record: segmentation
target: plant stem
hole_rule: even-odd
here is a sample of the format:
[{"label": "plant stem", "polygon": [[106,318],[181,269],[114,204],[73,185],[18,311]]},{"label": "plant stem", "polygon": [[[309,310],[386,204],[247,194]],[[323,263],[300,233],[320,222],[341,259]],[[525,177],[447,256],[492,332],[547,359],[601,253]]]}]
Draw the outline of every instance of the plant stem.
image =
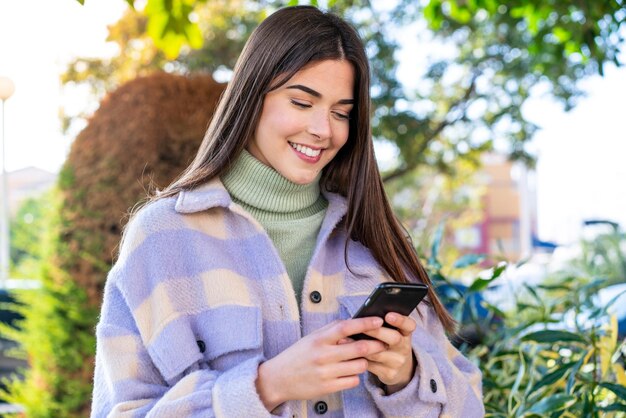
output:
[{"label": "plant stem", "polygon": [[591,384],[591,392],[590,390],[591,398],[591,406],[592,414],[594,418],[598,417],[598,412],[596,408],[595,395],[595,391],[600,379],[598,375],[599,368],[598,367],[598,362],[599,360],[597,354],[598,353],[597,340],[596,328],[594,325],[591,329],[591,340],[593,348],[592,362],[594,366],[593,375],[592,373],[593,378]]}]

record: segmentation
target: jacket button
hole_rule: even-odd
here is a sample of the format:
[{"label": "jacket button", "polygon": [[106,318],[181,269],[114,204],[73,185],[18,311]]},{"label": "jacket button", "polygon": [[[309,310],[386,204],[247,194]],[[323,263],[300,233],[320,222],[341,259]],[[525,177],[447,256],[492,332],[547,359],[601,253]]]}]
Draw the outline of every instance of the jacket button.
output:
[{"label": "jacket button", "polygon": [[328,411],[328,407],[325,401],[320,401],[316,403],[314,407],[316,413],[321,415],[326,413]]},{"label": "jacket button", "polygon": [[437,392],[437,384],[435,380],[433,379],[431,379],[430,382],[430,387],[432,392],[435,393]]},{"label": "jacket button", "polygon": [[204,342],[205,341],[199,340],[198,339],[197,344],[199,349],[201,353],[204,353],[206,350],[206,346]]},{"label": "jacket button", "polygon": [[314,291],[310,293],[310,300],[314,303],[320,303],[322,299],[320,292],[316,291]]}]

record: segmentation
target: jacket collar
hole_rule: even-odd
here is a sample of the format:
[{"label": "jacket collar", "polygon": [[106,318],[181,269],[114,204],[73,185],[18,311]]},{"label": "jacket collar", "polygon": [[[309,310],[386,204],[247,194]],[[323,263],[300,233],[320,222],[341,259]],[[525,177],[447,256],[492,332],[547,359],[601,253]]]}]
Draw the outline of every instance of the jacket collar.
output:
[{"label": "jacket collar", "polygon": [[175,206],[175,210],[180,213],[194,213],[203,211],[215,207],[228,207],[232,204],[232,199],[219,178],[215,178],[210,181],[199,186],[193,189],[182,191],[178,195]]},{"label": "jacket collar", "polygon": [[[193,189],[187,190],[180,192],[176,200],[175,210],[180,213],[194,213],[203,211],[215,207],[222,207],[226,208],[230,207],[233,202],[230,195],[219,178],[215,178]],[[337,218],[337,222],[347,212],[347,202],[344,196],[322,190],[323,195],[329,201],[328,215],[332,214],[331,218]]]},{"label": "jacket collar", "polygon": [[[216,207],[224,207],[242,215],[255,222],[254,218],[233,201],[227,190],[219,178],[216,178],[206,183],[190,190],[180,192],[177,198],[175,206],[176,211],[183,214],[189,214],[204,211]],[[314,257],[318,253],[320,246],[328,240],[330,236],[347,212],[347,199],[339,194],[328,192],[322,189],[322,193],[329,203],[324,220],[323,220],[318,237]]]}]

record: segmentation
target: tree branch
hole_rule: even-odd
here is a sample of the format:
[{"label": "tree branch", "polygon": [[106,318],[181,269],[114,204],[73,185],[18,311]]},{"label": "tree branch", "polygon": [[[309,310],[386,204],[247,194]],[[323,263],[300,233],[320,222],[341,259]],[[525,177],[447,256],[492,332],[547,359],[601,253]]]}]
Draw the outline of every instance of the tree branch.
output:
[{"label": "tree branch", "polygon": [[[420,145],[415,154],[421,155],[427,149],[430,144],[446,127],[454,124],[460,120],[465,116],[467,108],[467,103],[475,91],[476,80],[480,74],[480,72],[475,72],[472,77],[470,84],[462,96],[451,104],[447,113],[446,116],[458,107],[463,107],[462,113],[457,117],[451,120],[446,118],[440,121],[433,131],[428,134]],[[416,158],[410,163],[398,168],[383,176],[383,182],[389,182],[408,173],[416,168],[420,163],[420,159]]]}]

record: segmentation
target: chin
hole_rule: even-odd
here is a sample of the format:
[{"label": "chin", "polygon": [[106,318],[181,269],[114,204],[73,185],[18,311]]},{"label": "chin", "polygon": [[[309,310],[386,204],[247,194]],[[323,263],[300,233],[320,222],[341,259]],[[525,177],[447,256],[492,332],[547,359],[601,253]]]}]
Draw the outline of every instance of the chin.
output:
[{"label": "chin", "polygon": [[297,184],[300,185],[306,185],[312,183],[314,180],[315,182],[315,177],[311,178],[301,178],[291,179],[292,182]]},{"label": "chin", "polygon": [[317,176],[315,175],[304,175],[296,176],[298,175],[294,175],[292,176],[285,176],[287,179],[296,184],[300,185],[304,185],[309,184],[315,181]]}]

